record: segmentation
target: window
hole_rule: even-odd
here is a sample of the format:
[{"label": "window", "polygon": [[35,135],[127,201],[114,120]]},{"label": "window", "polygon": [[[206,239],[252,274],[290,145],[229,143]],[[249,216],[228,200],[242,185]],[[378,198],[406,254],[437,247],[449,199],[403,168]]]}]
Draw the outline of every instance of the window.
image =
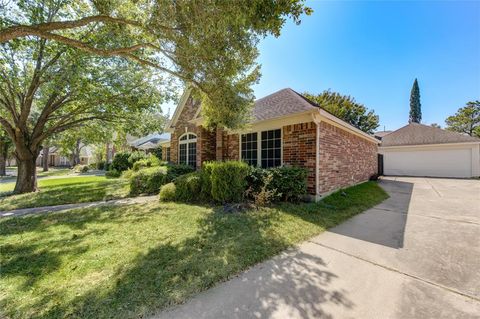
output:
[{"label": "window", "polygon": [[179,164],[186,164],[191,166],[196,167],[196,144],[197,138],[195,134],[190,133],[186,133],[179,138]]},{"label": "window", "polygon": [[241,156],[242,160],[253,166],[257,166],[258,152],[258,134],[256,133],[250,133],[248,134],[244,134],[242,135],[241,146],[241,151],[242,149]]},{"label": "window", "polygon": [[281,129],[277,129],[275,130],[263,131],[259,133],[250,133],[241,135],[241,158],[250,165],[257,166],[265,168],[281,166],[282,161],[281,146]]},{"label": "window", "polygon": [[265,131],[261,132],[261,167],[264,168],[280,166],[281,164],[281,129]]},{"label": "window", "polygon": [[168,162],[170,162],[170,147],[166,147],[165,152],[165,160]]}]

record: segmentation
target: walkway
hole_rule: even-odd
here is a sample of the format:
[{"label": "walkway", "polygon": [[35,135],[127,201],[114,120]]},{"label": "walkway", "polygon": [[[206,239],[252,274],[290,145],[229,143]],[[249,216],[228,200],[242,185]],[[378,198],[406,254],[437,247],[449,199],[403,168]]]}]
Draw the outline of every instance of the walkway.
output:
[{"label": "walkway", "polygon": [[39,207],[19,209],[15,210],[7,211],[0,211],[0,217],[4,217],[21,216],[29,214],[35,214],[61,211],[78,208],[89,208],[102,206],[109,205],[123,205],[138,204],[158,200],[158,196],[144,196],[131,198],[127,198],[105,201],[90,202],[82,203],[68,204],[52,206]]}]

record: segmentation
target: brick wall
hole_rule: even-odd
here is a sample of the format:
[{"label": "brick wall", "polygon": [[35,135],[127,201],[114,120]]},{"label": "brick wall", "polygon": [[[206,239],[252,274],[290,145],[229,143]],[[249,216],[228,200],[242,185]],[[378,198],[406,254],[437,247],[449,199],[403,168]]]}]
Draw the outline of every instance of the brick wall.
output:
[{"label": "brick wall", "polygon": [[316,190],[315,185],[315,179],[316,169],[315,171],[316,159],[315,155],[316,151],[316,124],[312,122],[304,123],[292,125],[284,126],[282,130],[283,140],[283,163],[287,165],[293,165],[307,168],[308,172],[307,183],[308,193],[314,195]]},{"label": "brick wall", "polygon": [[369,179],[372,175],[377,173],[377,145],[339,128],[324,122],[320,122],[319,149],[319,181],[320,193],[326,193],[336,189],[349,186]]},{"label": "brick wall", "polygon": [[240,159],[239,152],[239,135],[237,134],[229,134],[225,133],[223,136],[223,149],[222,147],[223,153],[223,160],[238,160]]},{"label": "brick wall", "polygon": [[215,160],[216,156],[216,130],[211,131],[206,129],[201,126],[200,125],[197,129],[197,168],[201,167],[203,162]]}]

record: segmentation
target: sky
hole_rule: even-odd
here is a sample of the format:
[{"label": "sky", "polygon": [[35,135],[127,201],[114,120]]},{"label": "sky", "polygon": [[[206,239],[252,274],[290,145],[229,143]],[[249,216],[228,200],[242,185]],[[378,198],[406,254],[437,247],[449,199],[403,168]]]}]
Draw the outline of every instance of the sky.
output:
[{"label": "sky", "polygon": [[422,109],[422,124],[439,123],[443,128],[446,117],[453,114],[468,101],[480,99],[480,1],[463,2],[459,1],[406,1],[402,2],[382,1],[308,1],[306,5],[315,10],[311,16],[304,16],[300,25],[288,22],[279,38],[269,37],[262,40],[259,45],[262,76],[259,83],[253,87],[257,99],[288,86],[300,93],[304,92],[319,93],[327,89],[351,96],[380,116],[380,129],[392,130],[406,125],[408,121],[410,91],[415,77],[419,81]]}]

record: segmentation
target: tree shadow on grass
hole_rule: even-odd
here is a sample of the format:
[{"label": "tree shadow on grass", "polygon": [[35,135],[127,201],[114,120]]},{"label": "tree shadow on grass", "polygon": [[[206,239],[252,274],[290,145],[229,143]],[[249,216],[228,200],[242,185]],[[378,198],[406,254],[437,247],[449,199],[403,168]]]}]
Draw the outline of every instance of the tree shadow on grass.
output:
[{"label": "tree shadow on grass", "polygon": [[[69,304],[58,304],[45,313],[36,317],[41,318],[77,317],[82,318],[136,318],[151,315],[160,309],[186,301],[190,296],[228,279],[251,266],[277,254],[291,246],[270,227],[279,215],[272,214],[253,213],[243,214],[225,214],[218,210],[204,217],[198,221],[200,229],[195,235],[179,242],[174,240],[157,246],[138,256],[131,267],[127,269],[119,268],[115,276],[116,280],[108,289],[93,288],[87,293],[77,297]],[[280,259],[274,266],[264,270],[260,277],[253,279],[262,284],[253,287],[251,298],[259,298],[254,304],[256,308],[245,311],[259,311],[266,317],[279,309],[281,303],[287,304],[297,310],[301,317],[306,318],[315,315],[329,316],[322,307],[324,303],[333,303],[342,307],[353,307],[344,292],[330,288],[330,284],[336,277],[332,271],[327,269],[325,263],[321,258],[311,255],[298,253],[290,258]]]},{"label": "tree shadow on grass", "polygon": [[0,263],[0,268],[2,277],[20,277],[24,278],[23,282],[19,289],[24,290],[30,290],[34,284],[45,276],[59,269],[61,265],[61,257],[68,255],[70,256],[84,254],[88,249],[88,245],[83,243],[83,239],[89,236],[97,236],[103,232],[99,230],[73,234],[69,240],[63,240],[49,241],[47,245],[43,243],[19,244],[8,244],[0,245],[1,258]]},{"label": "tree shadow on grass", "polygon": [[106,199],[118,198],[127,196],[127,192],[121,190],[127,184],[121,183],[113,183],[110,181],[94,181],[90,182],[83,182],[74,184],[43,186],[39,192],[27,194],[13,195],[10,193],[4,193],[0,200],[0,210],[15,208],[26,208],[65,204],[98,201]]}]

